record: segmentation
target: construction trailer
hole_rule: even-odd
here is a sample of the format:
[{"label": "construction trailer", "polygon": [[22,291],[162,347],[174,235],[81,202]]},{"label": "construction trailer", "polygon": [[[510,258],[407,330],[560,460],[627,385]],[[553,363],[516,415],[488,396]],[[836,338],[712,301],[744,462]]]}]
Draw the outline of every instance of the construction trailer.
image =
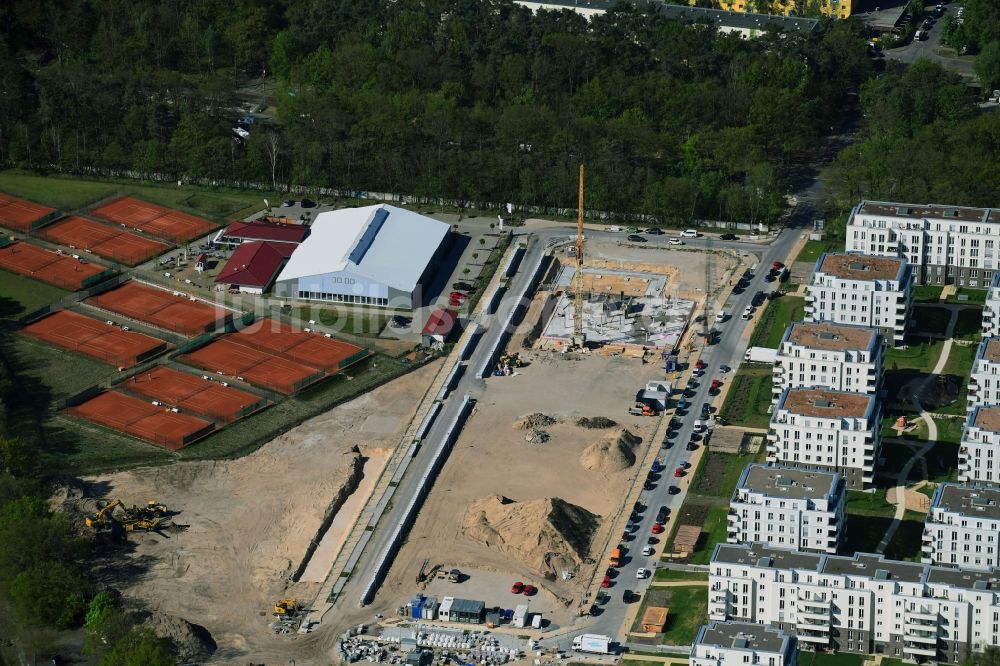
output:
[{"label": "construction trailer", "polygon": [[511,624],[514,628],[524,628],[528,620],[528,610],[529,606],[525,604],[515,606]]},{"label": "construction trailer", "polygon": [[454,622],[470,624],[482,624],[485,611],[485,602],[476,600],[471,600],[454,598],[449,615],[450,621]]},{"label": "construction trailer", "polygon": [[429,620],[436,620],[437,618],[439,604],[436,597],[427,597],[424,601],[422,609],[422,619]]},{"label": "construction trailer", "polygon": [[454,597],[444,597],[438,608],[438,620],[446,622],[450,621],[450,617],[452,606],[454,601]]}]

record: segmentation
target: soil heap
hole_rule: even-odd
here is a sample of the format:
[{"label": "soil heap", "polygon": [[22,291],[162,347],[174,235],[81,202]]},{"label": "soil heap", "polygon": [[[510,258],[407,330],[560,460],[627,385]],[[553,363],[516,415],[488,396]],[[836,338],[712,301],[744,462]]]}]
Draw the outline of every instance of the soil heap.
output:
[{"label": "soil heap", "polygon": [[583,451],[580,457],[580,461],[584,468],[605,473],[620,471],[633,465],[636,460],[634,449],[641,443],[642,439],[626,429],[622,428],[613,433],[606,436]]},{"label": "soil heap", "polygon": [[514,423],[515,427],[522,429],[539,430],[557,423],[556,419],[545,414],[539,413],[533,413]]},{"label": "soil heap", "polygon": [[619,425],[613,420],[603,416],[597,416],[595,417],[581,417],[576,421],[576,425],[583,428],[592,429],[604,429],[613,428]]},{"label": "soil heap", "polygon": [[180,663],[203,661],[216,649],[216,645],[210,634],[202,627],[193,624],[181,618],[158,611],[154,611],[144,622],[157,636],[171,640],[177,649]]},{"label": "soil heap", "polygon": [[576,570],[588,554],[592,537],[600,521],[600,517],[559,498],[546,498],[517,502],[501,496],[492,496],[477,500],[470,505],[464,517],[461,530],[464,535],[475,541],[518,560],[546,577],[553,578],[565,570]]}]

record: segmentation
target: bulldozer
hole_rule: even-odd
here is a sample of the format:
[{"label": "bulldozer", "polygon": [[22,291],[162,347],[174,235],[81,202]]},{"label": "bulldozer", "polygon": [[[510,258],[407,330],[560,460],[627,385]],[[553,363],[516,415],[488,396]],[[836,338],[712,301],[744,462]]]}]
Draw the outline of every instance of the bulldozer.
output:
[{"label": "bulldozer", "polygon": [[302,605],[297,599],[282,599],[276,602],[274,606],[274,615],[278,617],[292,617],[304,609]]}]

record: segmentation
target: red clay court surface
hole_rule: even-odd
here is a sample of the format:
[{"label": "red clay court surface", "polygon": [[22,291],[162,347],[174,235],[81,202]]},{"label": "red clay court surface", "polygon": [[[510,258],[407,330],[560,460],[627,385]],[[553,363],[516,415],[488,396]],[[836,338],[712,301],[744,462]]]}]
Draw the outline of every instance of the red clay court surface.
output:
[{"label": "red clay court surface", "polygon": [[31,230],[33,222],[54,212],[55,209],[51,208],[2,193],[0,193],[0,225],[12,229],[23,232]]},{"label": "red clay court surface", "polygon": [[215,224],[202,218],[130,197],[121,197],[91,210],[92,215],[135,229],[140,229],[144,232],[177,243],[181,243],[204,236],[218,228]]},{"label": "red clay court surface", "polygon": [[53,242],[78,249],[92,252],[98,255],[130,266],[134,266],[171,249],[170,245],[101,223],[76,216],[69,216],[43,228],[40,235]]},{"label": "red clay court surface", "polygon": [[177,450],[214,431],[214,424],[194,416],[173,412],[162,406],[155,406],[148,402],[110,390],[68,410],[67,413],[90,421],[146,440],[170,450]]},{"label": "red clay court surface", "polygon": [[314,333],[308,333],[271,319],[262,319],[229,337],[235,341],[243,345],[280,356],[331,373],[342,369],[341,363],[361,351],[359,347]]},{"label": "red clay court surface", "polygon": [[237,334],[230,334],[214,341],[181,358],[185,362],[212,372],[245,380],[250,383],[289,395],[309,384],[324,378],[325,373],[319,369],[239,344],[235,340]]},{"label": "red clay court surface", "polygon": [[131,281],[121,286],[88,299],[85,303],[140,321],[144,321],[161,328],[185,335],[195,335],[210,331],[219,323],[224,324],[232,318],[232,312],[199,300],[192,300],[186,295],[175,296],[173,292]]},{"label": "red clay court surface", "polygon": [[167,346],[164,341],[136,332],[124,331],[120,328],[70,311],[60,310],[25,327],[22,332],[28,335],[63,348],[71,350],[111,364],[121,369],[131,367],[165,350]]},{"label": "red clay court surface", "polygon": [[0,268],[57,286],[74,291],[82,288],[89,279],[107,272],[108,268],[102,265],[79,260],[69,255],[59,253],[27,243],[15,242],[0,249]]},{"label": "red clay court surface", "polygon": [[203,379],[198,376],[164,367],[157,367],[149,372],[140,372],[118,388],[179,408],[183,411],[227,422],[231,422],[266,406],[266,400],[253,394],[233,388],[224,386],[218,382]]}]

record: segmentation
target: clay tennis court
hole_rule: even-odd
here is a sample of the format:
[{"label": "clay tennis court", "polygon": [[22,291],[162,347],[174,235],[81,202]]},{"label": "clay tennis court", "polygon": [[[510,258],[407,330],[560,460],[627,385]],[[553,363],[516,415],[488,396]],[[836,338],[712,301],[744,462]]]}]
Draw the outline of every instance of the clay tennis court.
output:
[{"label": "clay tennis court", "polygon": [[0,268],[53,285],[74,291],[100,281],[112,273],[111,269],[102,265],[74,258],[70,255],[62,254],[25,242],[15,242],[0,248]]},{"label": "clay tennis court", "polygon": [[191,353],[181,357],[182,361],[211,372],[233,377],[288,395],[325,377],[325,373],[317,368],[299,363],[267,352],[250,348],[235,341],[237,334],[231,334],[218,339]]},{"label": "clay tennis court", "polygon": [[141,372],[126,381],[118,388],[161,402],[168,406],[176,406],[182,411],[226,422],[232,422],[266,406],[267,402],[264,398],[194,375],[160,366],[148,372]]},{"label": "clay tennis court", "polygon": [[116,326],[69,311],[60,310],[24,327],[22,333],[60,347],[80,353],[113,365],[121,369],[129,368],[166,350],[167,343],[156,338],[131,331],[125,331]]},{"label": "clay tennis court", "polygon": [[34,227],[33,223],[54,212],[55,209],[0,192],[0,225],[12,229],[23,232],[28,232]]},{"label": "clay tennis court", "polygon": [[282,356],[291,360],[332,373],[343,369],[342,363],[362,351],[359,347],[314,333],[307,333],[272,319],[261,319],[249,327],[240,331],[233,336],[236,341],[252,348]]},{"label": "clay tennis court", "polygon": [[131,197],[121,197],[91,210],[92,215],[135,229],[140,229],[145,232],[176,243],[181,243],[204,236],[216,229],[216,225],[209,221],[199,217],[150,203]]},{"label": "clay tennis court", "polygon": [[172,412],[167,408],[114,391],[107,391],[77,406],[69,409],[66,413],[86,419],[94,423],[141,438],[170,450],[177,450],[214,431],[214,425],[206,420],[190,415]]},{"label": "clay tennis court", "polygon": [[104,224],[99,222],[76,216],[69,216],[43,228],[41,235],[50,241],[73,248],[91,252],[98,255],[130,266],[134,266],[171,249],[170,245]]},{"label": "clay tennis court", "polygon": [[180,292],[174,292],[131,281],[119,287],[102,293],[86,300],[88,304],[137,320],[149,323],[158,327],[188,336],[200,334],[215,329],[217,325],[223,325],[232,319],[232,312],[200,300],[193,300],[187,295]]}]

